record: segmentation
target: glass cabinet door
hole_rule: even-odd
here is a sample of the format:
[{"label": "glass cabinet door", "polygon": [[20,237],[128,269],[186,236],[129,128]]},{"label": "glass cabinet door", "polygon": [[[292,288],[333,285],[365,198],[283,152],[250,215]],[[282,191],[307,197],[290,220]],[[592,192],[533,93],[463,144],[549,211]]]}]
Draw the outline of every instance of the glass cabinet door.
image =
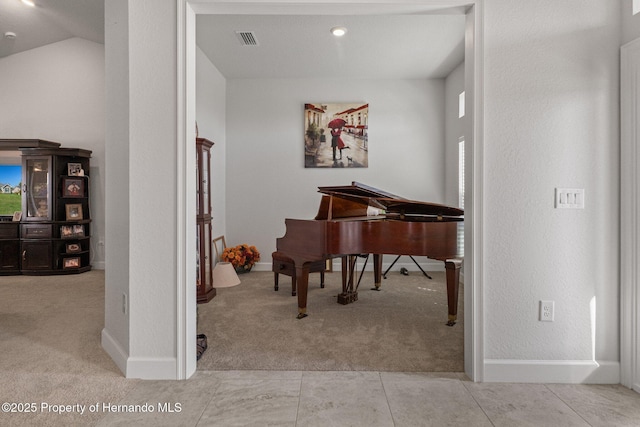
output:
[{"label": "glass cabinet door", "polygon": [[200,178],[202,183],[202,194],[203,205],[201,208],[203,214],[208,215],[212,212],[210,212],[211,207],[210,194],[209,170],[210,166],[210,152],[207,150],[203,150],[202,155],[202,169]]},{"label": "glass cabinet door", "polygon": [[202,269],[204,289],[210,289],[212,285],[212,256],[211,251],[212,247],[211,228],[211,223],[205,223],[203,229],[203,246],[204,252],[202,255],[202,261],[204,265],[201,266]]},{"label": "glass cabinet door", "polygon": [[212,277],[213,265],[212,250],[211,225],[209,221],[199,221],[197,227],[197,235],[196,239],[197,243],[197,256],[196,263],[197,285],[199,296],[201,295],[205,296],[212,290]]},{"label": "glass cabinet door", "polygon": [[23,199],[23,219],[30,220],[51,220],[51,187],[50,183],[51,179],[51,157],[43,157],[41,158],[27,158],[24,163],[23,188],[25,195]]}]

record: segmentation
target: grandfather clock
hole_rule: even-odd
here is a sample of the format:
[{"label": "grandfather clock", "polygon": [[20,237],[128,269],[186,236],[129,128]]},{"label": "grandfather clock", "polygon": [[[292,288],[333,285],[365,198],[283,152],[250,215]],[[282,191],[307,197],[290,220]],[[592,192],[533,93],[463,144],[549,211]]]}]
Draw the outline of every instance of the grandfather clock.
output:
[{"label": "grandfather clock", "polygon": [[210,161],[210,150],[214,143],[204,138],[196,138],[197,182],[197,215],[196,219],[197,225],[197,303],[207,303],[216,295],[216,291],[213,287],[212,276],[214,265],[212,246],[211,206]]}]

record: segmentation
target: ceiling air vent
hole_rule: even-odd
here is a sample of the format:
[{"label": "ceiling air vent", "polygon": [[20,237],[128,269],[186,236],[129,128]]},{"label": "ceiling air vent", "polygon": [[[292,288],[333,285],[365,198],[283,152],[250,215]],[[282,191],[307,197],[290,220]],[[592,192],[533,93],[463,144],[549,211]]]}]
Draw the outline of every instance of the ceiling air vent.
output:
[{"label": "ceiling air vent", "polygon": [[250,31],[236,31],[236,34],[238,38],[243,46],[256,46],[259,44],[256,38],[254,33]]}]

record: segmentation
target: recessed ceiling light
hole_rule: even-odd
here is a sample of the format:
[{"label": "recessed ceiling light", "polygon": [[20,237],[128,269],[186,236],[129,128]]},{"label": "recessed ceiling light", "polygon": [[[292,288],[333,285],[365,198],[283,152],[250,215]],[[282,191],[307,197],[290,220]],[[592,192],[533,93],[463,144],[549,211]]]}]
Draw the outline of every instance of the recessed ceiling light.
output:
[{"label": "recessed ceiling light", "polygon": [[35,7],[35,3],[33,1],[29,0],[21,0],[23,4],[24,4],[31,7]]},{"label": "recessed ceiling light", "polygon": [[332,27],[330,31],[334,36],[339,37],[340,37],[346,34],[347,30],[345,27]]}]

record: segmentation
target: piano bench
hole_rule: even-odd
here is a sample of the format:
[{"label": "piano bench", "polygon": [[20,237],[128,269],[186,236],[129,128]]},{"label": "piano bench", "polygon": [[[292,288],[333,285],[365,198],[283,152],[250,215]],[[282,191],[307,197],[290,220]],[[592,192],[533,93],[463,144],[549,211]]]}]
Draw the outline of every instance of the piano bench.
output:
[{"label": "piano bench", "polygon": [[[292,278],[292,296],[296,296],[296,270],[294,261],[290,258],[279,252],[272,252],[272,270],[274,273],[274,290],[279,291],[279,274],[283,274]],[[324,273],[326,269],[326,265],[325,260],[310,262],[309,269],[309,273],[319,272],[321,281],[320,286],[324,289]]]}]

